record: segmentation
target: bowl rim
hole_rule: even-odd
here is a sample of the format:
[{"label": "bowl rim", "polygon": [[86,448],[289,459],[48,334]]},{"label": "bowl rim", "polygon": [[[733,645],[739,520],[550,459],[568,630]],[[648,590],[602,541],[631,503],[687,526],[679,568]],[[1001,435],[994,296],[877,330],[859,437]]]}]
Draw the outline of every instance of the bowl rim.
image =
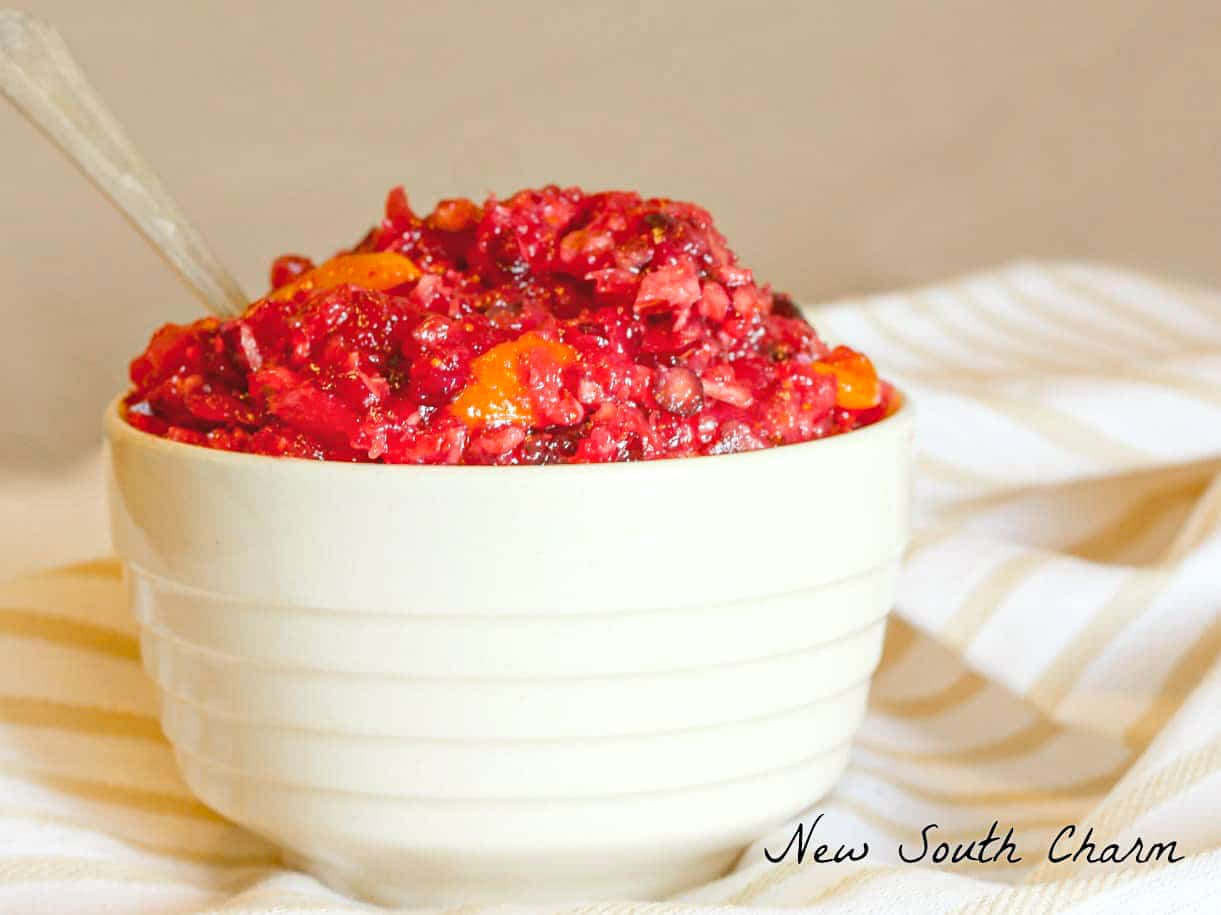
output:
[{"label": "bowl rim", "polygon": [[122,439],[146,451],[198,462],[269,469],[273,466],[314,469],[316,473],[341,474],[401,474],[408,468],[440,477],[453,476],[469,478],[491,474],[523,476],[542,473],[549,476],[595,473],[666,474],[684,468],[739,467],[798,457],[815,448],[826,454],[836,448],[865,445],[865,440],[913,426],[916,411],[909,395],[897,389],[898,407],[889,415],[865,427],[819,439],[729,454],[687,456],[634,461],[537,465],[480,465],[360,463],[234,452],[170,440],[136,428],[126,421],[122,414],[122,403],[127,394],[122,392],[110,401],[104,411],[103,426],[108,445]]}]

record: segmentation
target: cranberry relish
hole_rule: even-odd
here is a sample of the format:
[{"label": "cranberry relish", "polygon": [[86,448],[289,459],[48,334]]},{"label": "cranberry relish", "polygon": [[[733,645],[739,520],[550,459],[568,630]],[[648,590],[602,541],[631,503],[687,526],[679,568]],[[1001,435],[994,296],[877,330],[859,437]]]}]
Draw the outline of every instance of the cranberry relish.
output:
[{"label": "cranberry relish", "polygon": [[160,328],[130,368],[133,389],[124,401],[131,425],[169,439],[225,450],[341,461],[440,464],[526,464],[622,461],[728,453],[811,440],[873,423],[895,409],[897,395],[863,356],[844,347],[829,349],[786,297],[756,283],[750,270],[739,265],[706,211],[692,204],[622,192],[592,193],[550,186],[479,205],[464,199],[442,201],[429,216],[417,217],[400,187],[389,194],[384,219],[355,248],[317,266],[301,256],[281,256],[271,268],[272,291],[233,320],[208,319]]}]

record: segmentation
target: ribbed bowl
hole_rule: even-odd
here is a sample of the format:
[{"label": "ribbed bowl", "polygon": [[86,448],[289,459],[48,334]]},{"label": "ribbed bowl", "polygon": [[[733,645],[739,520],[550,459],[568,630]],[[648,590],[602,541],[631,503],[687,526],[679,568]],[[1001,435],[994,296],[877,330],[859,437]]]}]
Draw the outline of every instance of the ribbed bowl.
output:
[{"label": "ribbed bowl", "polygon": [[114,539],[125,566],[146,668],[162,692],[162,722],[191,790],[214,809],[283,846],[290,860],[352,894],[395,906],[551,899],[656,898],[718,875],[751,838],[816,801],[838,777],[863,710],[908,529],[911,408],[848,436],[740,455],[630,464],[500,468],[349,465],[230,454],[165,441],[130,428],[113,403],[107,415]]}]

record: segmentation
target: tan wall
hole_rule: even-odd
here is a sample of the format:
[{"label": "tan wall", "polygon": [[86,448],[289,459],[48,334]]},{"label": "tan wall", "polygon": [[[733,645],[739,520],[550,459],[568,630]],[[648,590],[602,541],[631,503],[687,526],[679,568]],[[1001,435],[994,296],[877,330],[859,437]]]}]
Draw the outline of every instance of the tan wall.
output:
[{"label": "tan wall", "polygon": [[[924,280],[1024,255],[1103,258],[1221,283],[1221,4],[1213,0],[1028,0],[1024,2],[652,2],[648,3],[168,2],[26,0],[27,9],[58,23],[114,110],[252,292],[260,289],[270,257],[287,249],[322,255],[355,239],[377,215],[385,189],[401,181],[421,206],[445,195],[506,191],[545,181],[631,187],[705,203],[756,273],[806,300]],[[159,322],[193,317],[197,306],[127,227],[8,107],[0,107],[0,283],[6,327],[0,389],[9,434],[0,440],[0,466],[53,465],[83,452],[96,439],[98,411],[123,380],[126,363]]]}]

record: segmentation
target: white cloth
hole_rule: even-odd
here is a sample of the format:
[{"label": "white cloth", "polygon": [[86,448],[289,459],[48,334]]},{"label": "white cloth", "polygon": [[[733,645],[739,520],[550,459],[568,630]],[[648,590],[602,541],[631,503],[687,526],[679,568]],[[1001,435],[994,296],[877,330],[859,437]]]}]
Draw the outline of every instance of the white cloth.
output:
[{"label": "white cloth", "polygon": [[[830,796],[799,817],[808,826],[822,812],[811,844],[871,846],[865,861],[840,864],[765,861],[787,845],[797,820],[761,837],[725,878],[664,903],[606,903],[582,910],[606,915],[808,907],[821,912],[1215,911],[1221,863],[1221,296],[1120,271],[1073,264],[1031,263],[923,289],[813,307],[809,312],[825,338],[862,349],[913,397],[919,411],[917,529],[869,710],[847,773]],[[154,692],[142,673],[113,561],[100,561],[44,573],[0,588],[0,908],[1,912],[264,913],[369,911],[280,866],[270,846],[207,812],[184,789],[157,725]],[[1021,863],[902,863],[897,845],[914,854],[929,823],[932,841],[982,839],[993,820],[1013,829]],[[1180,863],[1047,863],[1051,838],[1070,823],[1081,830],[1056,850],[1073,852],[1089,825],[1097,848],[1175,841]],[[576,911],[576,905],[511,908],[515,911]]]}]

